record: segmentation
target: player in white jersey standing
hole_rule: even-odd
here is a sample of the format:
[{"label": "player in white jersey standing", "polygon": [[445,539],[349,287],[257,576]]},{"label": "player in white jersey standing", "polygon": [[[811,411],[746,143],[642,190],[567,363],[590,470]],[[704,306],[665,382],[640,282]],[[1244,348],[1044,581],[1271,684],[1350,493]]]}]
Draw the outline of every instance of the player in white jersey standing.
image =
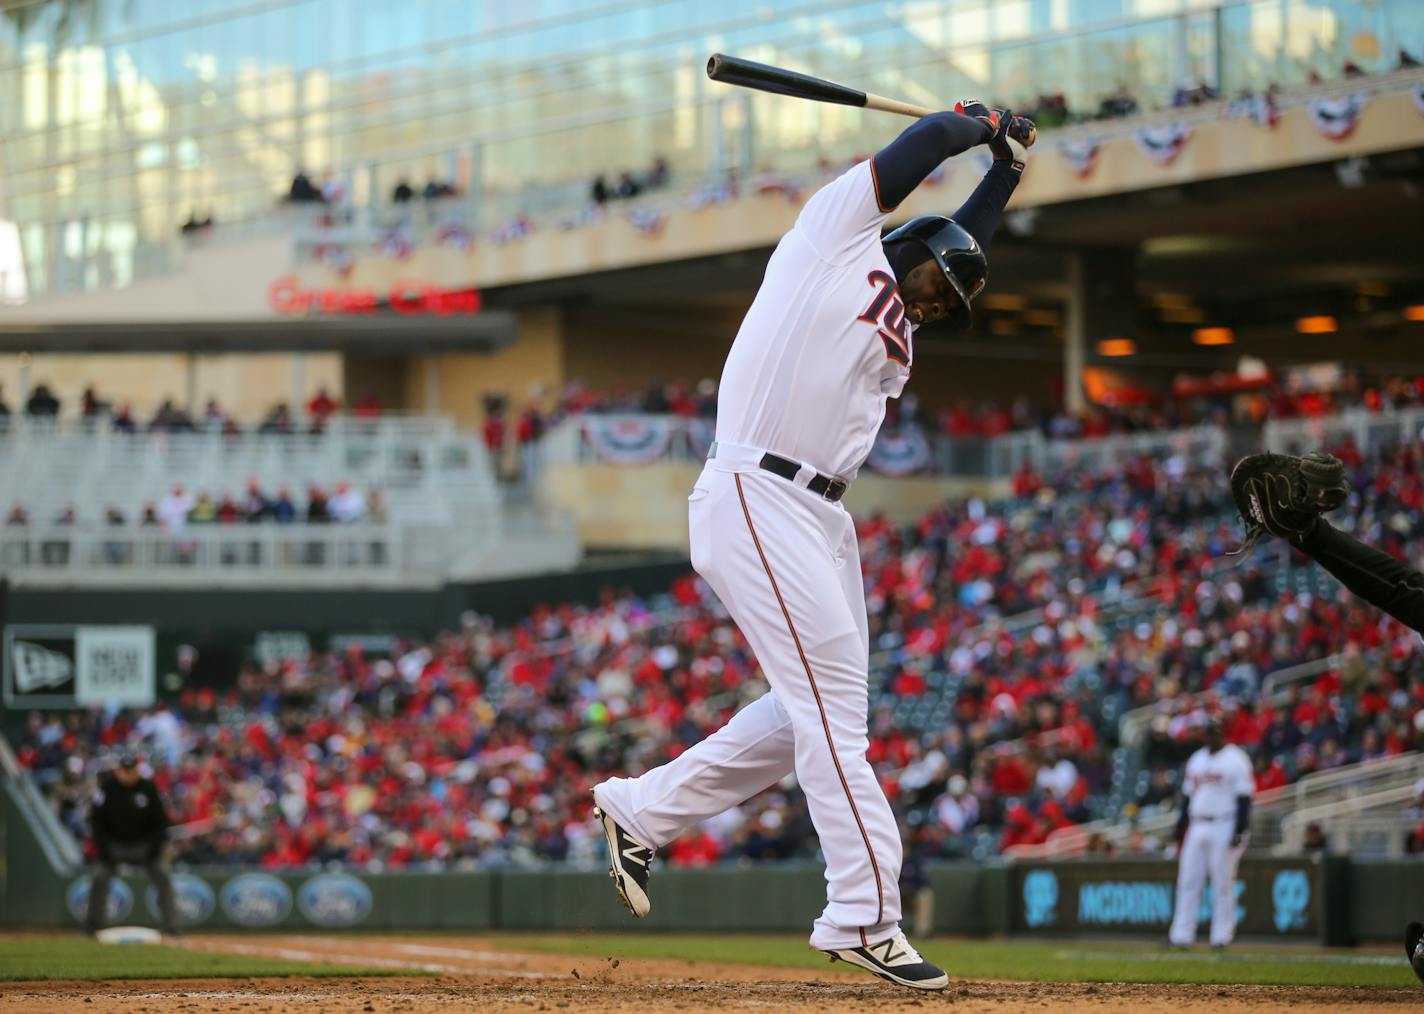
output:
[{"label": "player in white jersey standing", "polygon": [[1209,878],[1213,890],[1210,944],[1222,950],[1234,939],[1236,919],[1235,887],[1237,866],[1245,849],[1254,783],[1250,757],[1238,746],[1226,743],[1220,720],[1212,719],[1206,728],[1206,744],[1189,758],[1183,777],[1184,804],[1178,822],[1179,864],[1175,910],[1168,941],[1173,947],[1190,947],[1195,941],[1202,891]]},{"label": "player in white jersey standing", "polygon": [[[890,398],[899,396],[912,370],[914,329],[942,319],[967,327],[971,302],[986,283],[985,250],[1024,167],[1007,139],[1031,136],[1031,122],[973,101],[919,120],[871,159],[854,166],[813,195],[770,258],[761,287],[737,334],[721,377],[715,444],[688,501],[692,564],[721,599],[755,652],[772,689],[702,743],[639,778],[612,778],[595,787],[596,813],[607,835],[613,881],[635,917],[648,914],[648,868],[654,852],[690,828],[796,773],[825,855],[828,903],[810,935],[811,945],[901,985],[936,990],[948,984],[945,972],[921,958],[899,929],[901,838],[891,809],[867,759],[868,637],[862,573],[852,518],[839,502],[871,448]],[[991,147],[995,164],[953,219],[918,217],[882,239],[881,230],[889,214],[943,161],[982,143]]]}]

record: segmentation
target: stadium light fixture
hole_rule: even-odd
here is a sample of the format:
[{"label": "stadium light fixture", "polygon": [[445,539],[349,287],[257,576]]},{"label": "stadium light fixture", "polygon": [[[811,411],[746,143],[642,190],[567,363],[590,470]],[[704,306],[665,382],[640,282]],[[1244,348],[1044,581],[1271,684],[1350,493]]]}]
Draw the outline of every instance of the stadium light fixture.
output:
[{"label": "stadium light fixture", "polygon": [[1197,328],[1193,333],[1193,342],[1198,345],[1205,346],[1221,346],[1233,344],[1235,340],[1234,330],[1229,327],[1216,326]]},{"label": "stadium light fixture", "polygon": [[1097,345],[1098,355],[1105,357],[1122,357],[1134,355],[1137,351],[1135,341],[1129,338],[1113,338],[1100,340]]},{"label": "stadium light fixture", "polygon": [[1299,318],[1296,322],[1296,330],[1302,334],[1319,334],[1332,333],[1338,330],[1338,324],[1335,317],[1327,315],[1319,315]]}]

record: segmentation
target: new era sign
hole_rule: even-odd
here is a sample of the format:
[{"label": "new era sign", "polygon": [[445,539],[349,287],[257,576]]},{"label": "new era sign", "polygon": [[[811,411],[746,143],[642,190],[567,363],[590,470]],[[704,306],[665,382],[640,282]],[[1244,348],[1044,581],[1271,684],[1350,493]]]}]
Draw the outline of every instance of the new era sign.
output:
[{"label": "new era sign", "polygon": [[6,705],[14,708],[115,706],[144,707],[153,704],[155,693],[155,631],[149,626],[118,626],[18,625],[5,628],[3,647],[3,694]]}]

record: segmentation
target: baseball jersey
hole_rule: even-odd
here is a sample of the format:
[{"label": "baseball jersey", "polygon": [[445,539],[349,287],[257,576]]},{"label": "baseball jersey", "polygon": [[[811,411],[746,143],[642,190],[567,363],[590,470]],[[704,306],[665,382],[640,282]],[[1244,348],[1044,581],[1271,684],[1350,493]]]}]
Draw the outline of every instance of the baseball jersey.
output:
[{"label": "baseball jersey", "polygon": [[719,387],[716,441],[765,449],[807,464],[824,473],[853,478],[868,454],[884,417],[887,398],[900,396],[913,364],[912,331],[891,267],[881,246],[881,228],[888,214],[879,204],[870,160],[855,165],[811,197],[770,258],[763,281],[730,350]]},{"label": "baseball jersey", "polygon": [[1251,797],[1254,791],[1254,780],[1251,763],[1246,753],[1235,744],[1227,744],[1215,753],[1203,746],[1188,759],[1185,771],[1183,789],[1189,800],[1188,816],[1193,819],[1208,818],[1217,819],[1234,818],[1236,814],[1236,799],[1241,796]]}]

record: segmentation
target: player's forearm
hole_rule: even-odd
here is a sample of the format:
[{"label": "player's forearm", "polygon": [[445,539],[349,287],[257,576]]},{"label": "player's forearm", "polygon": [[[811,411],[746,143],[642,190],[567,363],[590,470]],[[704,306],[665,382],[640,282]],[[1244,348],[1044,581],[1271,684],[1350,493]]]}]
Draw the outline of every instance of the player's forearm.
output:
[{"label": "player's forearm", "polygon": [[1234,835],[1239,836],[1245,834],[1249,828],[1251,802],[1251,798],[1247,796],[1239,796],[1236,801],[1237,803]]},{"label": "player's forearm", "polygon": [[919,119],[888,145],[873,156],[872,163],[880,208],[890,210],[902,203],[927,176],[944,161],[988,140],[991,135],[990,128],[981,120],[952,112],[941,112]]},{"label": "player's forearm", "polygon": [[952,218],[972,234],[982,249],[987,251],[1005,208],[1021,178],[1022,164],[1007,160],[996,161],[970,196]]},{"label": "player's forearm", "polygon": [[1367,545],[1350,535],[1335,528],[1321,517],[1312,532],[1300,540],[1300,548],[1354,593],[1414,629],[1424,633],[1424,574],[1379,549]]}]

